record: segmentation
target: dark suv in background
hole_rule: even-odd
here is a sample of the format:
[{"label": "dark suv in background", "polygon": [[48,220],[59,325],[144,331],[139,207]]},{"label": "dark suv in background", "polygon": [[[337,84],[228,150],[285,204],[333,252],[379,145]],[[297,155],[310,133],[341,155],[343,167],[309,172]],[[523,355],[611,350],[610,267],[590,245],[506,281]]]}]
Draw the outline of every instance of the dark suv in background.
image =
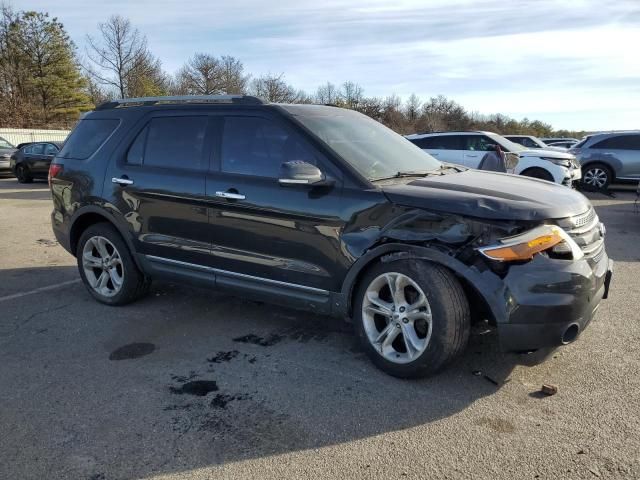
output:
[{"label": "dark suv in background", "polygon": [[613,182],[640,182],[640,131],[625,131],[593,134],[584,138],[569,151],[577,156],[576,157],[582,165],[583,183],[598,189],[606,188]]},{"label": "dark suv in background", "polygon": [[604,229],[588,200],[578,192],[540,180],[474,170],[441,163],[383,125],[359,113],[330,106],[269,104],[251,96],[131,98],[105,104],[81,119],[50,167],[50,182],[54,204],[52,223],[57,240],[77,258],[80,274],[90,294],[104,304],[123,305],[145,293],[153,277],[217,289],[319,313],[350,316],[365,350],[376,365],[392,375],[411,378],[439,370],[466,347],[472,319],[488,318],[496,325],[505,350],[528,350],[572,342],[587,325],[608,288],[612,268],[604,247]]}]

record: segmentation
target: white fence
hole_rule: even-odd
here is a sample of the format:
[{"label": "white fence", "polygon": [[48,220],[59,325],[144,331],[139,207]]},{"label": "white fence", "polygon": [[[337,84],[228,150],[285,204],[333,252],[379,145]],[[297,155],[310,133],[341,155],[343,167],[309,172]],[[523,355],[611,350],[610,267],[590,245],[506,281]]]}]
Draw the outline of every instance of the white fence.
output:
[{"label": "white fence", "polygon": [[63,142],[71,131],[67,130],[50,130],[26,129],[0,128],[0,136],[12,144],[16,145],[27,142],[46,141],[54,141]]}]

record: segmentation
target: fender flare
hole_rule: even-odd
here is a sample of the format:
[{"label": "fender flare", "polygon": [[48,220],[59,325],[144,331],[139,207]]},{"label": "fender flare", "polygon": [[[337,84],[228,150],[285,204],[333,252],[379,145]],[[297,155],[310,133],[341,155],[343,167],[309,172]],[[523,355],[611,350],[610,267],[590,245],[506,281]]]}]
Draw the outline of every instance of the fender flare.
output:
[{"label": "fender flare", "polygon": [[77,222],[84,216],[88,214],[95,214],[103,218],[108,223],[112,225],[119,233],[128,247],[133,258],[138,268],[142,269],[141,265],[130,235],[130,232],[116,220],[116,216],[107,209],[96,205],[87,205],[80,208],[71,216],[69,224],[69,243],[71,247],[71,234]]},{"label": "fender flare", "polygon": [[387,243],[370,250],[356,261],[349,271],[343,283],[341,295],[345,303],[344,307],[347,313],[351,313],[353,293],[362,272],[375,261],[390,262],[406,259],[427,260],[445,267],[449,269],[456,275],[462,278],[471,285],[486,302],[497,323],[505,323],[508,319],[508,304],[505,298],[505,288],[501,279],[489,269],[481,271],[475,267],[467,266],[459,260],[443,252],[427,247],[397,243]]}]

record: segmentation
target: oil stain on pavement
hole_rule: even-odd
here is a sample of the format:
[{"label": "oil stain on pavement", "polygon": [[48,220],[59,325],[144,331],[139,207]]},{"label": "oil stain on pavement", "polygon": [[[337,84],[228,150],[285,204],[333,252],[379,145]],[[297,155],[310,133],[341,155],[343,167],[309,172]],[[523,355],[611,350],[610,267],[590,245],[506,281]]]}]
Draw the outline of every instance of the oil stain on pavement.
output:
[{"label": "oil stain on pavement", "polygon": [[123,346],[115,350],[110,354],[109,359],[115,361],[122,360],[139,358],[151,354],[155,349],[155,345],[151,343],[132,343]]}]

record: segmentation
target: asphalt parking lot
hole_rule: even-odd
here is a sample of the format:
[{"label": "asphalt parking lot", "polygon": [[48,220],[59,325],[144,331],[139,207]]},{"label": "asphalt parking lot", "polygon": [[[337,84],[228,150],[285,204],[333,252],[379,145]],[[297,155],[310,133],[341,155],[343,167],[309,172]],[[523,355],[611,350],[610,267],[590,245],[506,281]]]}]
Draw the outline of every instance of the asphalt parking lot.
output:
[{"label": "asphalt parking lot", "polygon": [[[640,478],[640,217],[634,210],[632,191],[616,191],[616,198],[589,194],[608,230],[607,250],[616,263],[610,298],[602,303],[596,319],[576,343],[547,354],[520,355],[499,353],[495,334],[476,327],[465,355],[439,376],[419,381],[399,381],[376,370],[356,345],[348,323],[177,285],[156,284],[147,298],[127,307],[106,307],[95,302],[79,282],[74,259],[56,243],[49,225],[50,196],[45,182],[22,186],[13,179],[0,179],[0,479],[257,478],[457,478],[526,479]],[[546,398],[536,393],[544,382],[558,386],[558,394]]]}]

